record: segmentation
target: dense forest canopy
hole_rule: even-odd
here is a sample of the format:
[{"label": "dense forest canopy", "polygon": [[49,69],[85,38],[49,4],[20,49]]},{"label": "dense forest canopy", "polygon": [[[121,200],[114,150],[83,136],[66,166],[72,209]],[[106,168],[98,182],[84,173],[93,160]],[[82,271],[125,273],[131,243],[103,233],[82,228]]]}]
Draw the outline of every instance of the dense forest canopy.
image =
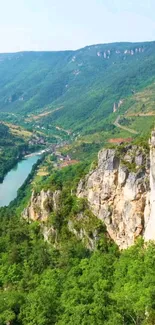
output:
[{"label": "dense forest canopy", "polygon": [[155,247],[153,243],[145,247],[141,240],[133,247],[121,253],[114,244],[109,242],[105,237],[100,241],[97,248],[94,252],[90,252],[78,241],[73,236],[63,233],[61,245],[61,250],[58,250],[43,241],[39,224],[35,223],[29,225],[15,216],[13,211],[8,211],[3,209],[1,212],[1,218],[0,261],[1,265],[0,280],[1,289],[0,294],[0,324],[39,324],[107,324],[111,325],[118,324],[154,324],[155,319],[154,296],[155,277],[154,272],[154,263]]},{"label": "dense forest canopy", "polygon": [[10,132],[9,127],[1,123],[0,124],[0,181],[2,181],[6,173],[16,164],[28,147],[26,141],[22,138],[18,136],[15,136]]},{"label": "dense forest canopy", "polygon": [[[68,216],[74,216],[86,208],[86,202],[79,201],[71,192],[71,188],[75,188],[82,174],[88,172],[89,164],[80,164],[54,173],[42,183],[43,188],[55,190],[61,189],[62,193],[59,213],[51,216],[48,222],[57,230],[57,246],[53,242],[49,243],[44,240],[42,225],[38,222],[27,223],[21,216],[22,202],[33,184],[29,182],[19,191],[19,198],[11,208],[0,208],[0,215],[0,318],[0,324],[24,325],[31,324],[45,325],[52,324],[91,324],[124,325],[141,324],[153,325],[155,321],[154,293],[155,279],[154,269],[155,265],[155,243],[145,244],[141,239],[132,247],[120,253],[118,248],[108,237],[105,229],[101,229],[95,250],[91,251],[69,231],[67,226]],[[99,230],[101,226],[99,222],[93,218],[93,227]],[[36,189],[36,192],[40,190],[41,182]],[[89,223],[89,232],[91,223]]]}]

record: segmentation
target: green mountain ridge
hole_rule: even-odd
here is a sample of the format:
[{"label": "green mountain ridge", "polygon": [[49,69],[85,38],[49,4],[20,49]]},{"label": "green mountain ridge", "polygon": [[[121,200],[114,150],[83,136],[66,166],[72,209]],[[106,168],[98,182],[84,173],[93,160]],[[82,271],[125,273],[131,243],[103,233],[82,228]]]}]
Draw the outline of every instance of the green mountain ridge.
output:
[{"label": "green mountain ridge", "polygon": [[[43,156],[42,161],[36,164],[26,181],[18,191],[18,196],[9,206],[0,209],[0,325],[103,325],[155,325],[155,271],[155,242],[144,242],[142,238],[138,238],[134,245],[121,252],[109,236],[104,225],[92,212],[86,198],[78,198],[77,188],[82,178],[86,187],[85,176],[96,170],[97,161],[91,161],[102,146],[116,146],[116,142],[107,143],[111,140],[133,137],[133,150],[131,150],[132,144],[117,146],[117,156],[122,158],[122,171],[128,169],[125,178],[129,176],[132,188],[132,179],[143,176],[145,169],[145,154],[149,155],[148,140],[154,119],[155,42],[144,43],[120,43],[90,46],[76,51],[48,52],[30,52],[7,54],[0,54],[0,118],[8,123],[0,125],[1,173],[4,177],[6,162],[13,163],[12,159],[27,149],[29,141],[37,131],[38,136],[49,135],[49,143],[55,134],[54,145],[58,138],[63,147],[56,148],[62,152]],[[34,216],[38,214],[38,219],[24,219],[24,214],[30,206],[33,202]],[[61,161],[69,152],[73,165],[62,168]],[[144,186],[136,183],[142,196],[142,207],[144,207]],[[110,219],[112,211],[107,193],[106,192],[108,215]],[[107,172],[107,182],[103,182],[106,191],[111,185],[109,174]],[[142,161],[139,167],[135,162],[136,153]],[[48,211],[47,221],[43,220],[41,213]],[[150,191],[149,176],[145,183]],[[52,194],[51,199],[47,194],[50,190]],[[118,172],[114,182],[118,183]],[[131,221],[127,213],[127,224]],[[126,146],[130,153],[126,156]],[[126,205],[130,215],[130,205]],[[137,132],[131,135],[131,129]],[[115,106],[117,112],[112,112]],[[43,204],[41,197],[45,199]]]},{"label": "green mountain ridge", "polygon": [[145,42],[143,43],[123,43],[103,44],[88,46],[82,49],[74,51],[48,52],[24,52],[8,54],[0,54],[0,112],[17,114],[17,117],[23,118],[28,115],[48,110],[53,110],[59,106],[63,106],[63,110],[55,111],[51,116],[43,117],[42,122],[56,124],[60,125],[66,128],[70,128],[74,131],[92,130],[93,128],[100,129],[106,117],[113,112],[113,107],[114,103],[129,96],[150,84],[154,81],[155,69],[155,42]]}]

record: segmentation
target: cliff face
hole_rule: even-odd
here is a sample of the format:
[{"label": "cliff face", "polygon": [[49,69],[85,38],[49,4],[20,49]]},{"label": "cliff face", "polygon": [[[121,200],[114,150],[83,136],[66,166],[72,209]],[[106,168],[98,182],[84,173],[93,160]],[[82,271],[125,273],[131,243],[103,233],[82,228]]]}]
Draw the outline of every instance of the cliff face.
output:
[{"label": "cliff face", "polygon": [[118,151],[118,149],[105,149],[99,152],[98,159],[98,164],[97,168],[86,176],[79,184],[77,192],[78,197],[87,199],[90,207],[94,214],[105,223],[108,232],[111,237],[118,245],[122,249],[126,248],[134,243],[135,239],[141,234],[146,240],[155,239],[155,134],[153,131],[150,143],[150,153],[143,149],[136,146],[128,146]]},{"label": "cliff face", "polygon": [[[61,209],[62,199],[62,193],[59,189],[53,192],[50,190],[46,191],[42,190],[38,193],[33,192],[30,201],[28,205],[24,210],[22,214],[22,217],[29,222],[36,221],[40,222],[43,235],[45,241],[52,243],[56,247],[58,243],[58,230],[56,225],[52,224],[52,221],[49,222],[49,217],[52,213],[59,214]],[[89,250],[94,250],[96,246],[97,242],[99,238],[99,232],[102,232],[103,227],[90,211],[86,213],[83,208],[82,211],[71,217],[68,221],[68,230],[74,234],[78,239],[80,239]]]},{"label": "cliff face", "polygon": [[[69,220],[68,225],[69,230],[82,240],[87,243],[86,246],[91,249],[94,249],[98,236],[97,227],[95,228],[96,219],[105,225],[108,233],[122,250],[134,244],[136,238],[141,235],[146,241],[151,240],[155,240],[155,130],[152,134],[149,148],[145,148],[134,145],[123,146],[122,144],[115,149],[104,149],[99,152],[98,157],[98,164],[95,170],[91,171],[79,184],[77,190],[77,197],[86,199],[90,210],[93,214],[89,216],[83,211],[73,218]],[[28,220],[45,222],[45,226],[51,212],[58,212],[61,201],[61,191],[52,192],[43,190],[37,194],[33,193],[28,207],[23,212],[23,217]],[[47,240],[51,232],[56,238],[56,229],[47,227],[44,238]]]},{"label": "cliff face", "polygon": [[147,194],[147,198],[144,216],[145,226],[144,236],[145,240],[155,240],[155,132],[152,132],[152,136],[150,140],[150,168],[149,177],[150,189],[148,193]]},{"label": "cliff face", "polygon": [[49,189],[46,193],[46,191],[42,190],[41,192],[37,194],[34,191],[32,194],[30,202],[27,208],[25,208],[22,215],[24,219],[28,220],[37,221],[46,222],[51,211],[56,211],[58,208],[60,197],[61,192],[60,191],[56,191],[52,193]]}]

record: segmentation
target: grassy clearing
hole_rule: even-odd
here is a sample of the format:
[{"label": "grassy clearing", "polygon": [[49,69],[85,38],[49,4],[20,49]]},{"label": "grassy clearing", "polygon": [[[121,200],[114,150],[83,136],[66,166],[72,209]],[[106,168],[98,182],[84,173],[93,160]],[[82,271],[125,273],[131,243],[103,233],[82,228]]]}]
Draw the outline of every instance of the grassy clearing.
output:
[{"label": "grassy clearing", "polygon": [[20,126],[9,123],[5,123],[5,121],[3,124],[9,127],[10,131],[13,135],[21,136],[22,137],[27,138],[32,136],[32,132],[31,132],[20,127]]},{"label": "grassy clearing", "polygon": [[50,114],[52,114],[57,111],[63,108],[63,106],[59,107],[51,111],[46,111],[37,115],[33,115],[30,117],[25,119],[26,122],[32,122],[33,120],[37,120],[49,115]]},{"label": "grassy clearing", "polygon": [[135,116],[133,117],[125,117],[124,119],[124,123],[128,125],[132,128],[136,130],[138,133],[142,135],[151,132],[151,131],[155,125],[155,116]]},{"label": "grassy clearing", "polygon": [[45,176],[49,175],[49,173],[45,167],[43,167],[39,169],[37,173],[37,176],[42,176],[40,177]]},{"label": "grassy clearing", "polygon": [[151,85],[136,93],[129,97],[125,99],[123,104],[121,108],[121,111],[123,111],[129,116],[131,116],[131,114],[141,114],[150,113],[150,115],[151,115],[155,114],[155,83],[152,83]]}]

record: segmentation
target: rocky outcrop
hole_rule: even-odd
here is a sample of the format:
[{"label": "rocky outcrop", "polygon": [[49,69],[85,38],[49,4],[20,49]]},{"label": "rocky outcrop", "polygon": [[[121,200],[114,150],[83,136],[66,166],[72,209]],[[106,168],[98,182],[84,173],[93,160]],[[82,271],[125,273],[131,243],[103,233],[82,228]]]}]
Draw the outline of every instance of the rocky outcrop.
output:
[{"label": "rocky outcrop", "polygon": [[114,102],[113,109],[113,113],[117,112],[117,111],[121,106],[123,104],[123,100],[121,98],[118,103]]},{"label": "rocky outcrop", "polygon": [[[113,48],[114,49],[110,49],[103,51],[97,51],[97,53],[96,53],[98,57],[103,57],[104,59],[108,59],[115,54],[118,55],[124,55],[125,57],[128,56],[133,56],[138,54],[142,54],[145,50],[145,48],[143,47],[139,47],[137,48],[116,50]],[[73,56],[72,62],[74,62],[75,61]]]},{"label": "rocky outcrop", "polygon": [[147,198],[146,203],[144,217],[145,223],[145,227],[144,236],[145,240],[155,240],[155,132],[152,132],[152,136],[150,142],[150,180],[149,178],[150,186],[150,190],[147,194]]},{"label": "rocky outcrop", "polygon": [[117,111],[118,107],[116,103],[114,101],[113,109],[113,113],[115,113]]},{"label": "rocky outcrop", "polygon": [[[129,145],[125,147],[117,147],[121,149],[104,149],[98,153],[98,164],[97,168],[89,173],[84,180],[81,180],[78,186],[77,195],[80,198],[86,198],[92,211],[106,226],[108,232],[111,237],[118,245],[122,249],[126,248],[133,244],[135,240],[139,235],[143,235],[147,239],[155,239],[155,156],[155,146],[153,147],[151,139],[150,160],[149,157],[148,151],[138,147]],[[150,227],[152,230],[152,236],[151,233]]]},{"label": "rocky outcrop", "polygon": [[144,48],[142,46],[141,48],[137,48],[129,50],[124,50],[124,54],[135,55],[133,54],[142,53],[144,52]]},{"label": "rocky outcrop", "polygon": [[90,231],[90,229],[88,233],[88,230],[87,232],[85,226],[82,226],[81,221],[84,221],[80,219],[84,219],[88,218],[81,213],[80,216],[81,217],[77,216],[76,215],[76,219],[80,218],[79,223],[80,225],[81,223],[81,227],[78,228],[80,229],[76,229],[74,222],[71,220],[69,220],[68,225],[68,227],[69,231],[73,233],[76,237],[77,238],[81,240],[84,244],[86,248],[90,250],[94,250],[95,249],[99,238],[99,234],[97,229],[94,228],[92,232],[91,230],[91,236],[89,233]]},{"label": "rocky outcrop", "polygon": [[31,198],[30,202],[27,208],[25,208],[23,212],[22,217],[27,220],[46,222],[51,211],[56,211],[58,210],[61,192],[59,191],[52,192],[48,190],[48,191],[41,190],[41,192],[37,193],[33,192]]},{"label": "rocky outcrop", "polygon": [[57,229],[56,229],[52,226],[48,227],[50,226],[45,225],[43,226],[42,227],[42,231],[44,239],[44,241],[49,242],[47,243],[51,243],[51,241],[56,248],[57,240]]},{"label": "rocky outcrop", "polygon": [[[98,164],[95,170],[92,170],[84,179],[80,181],[77,190],[77,197],[88,203],[89,213],[84,208],[76,215],[73,214],[68,221],[68,229],[84,242],[85,246],[91,250],[95,248],[100,235],[105,227],[109,235],[117,244],[122,250],[134,244],[136,237],[143,236],[146,241],[151,240],[155,240],[155,131],[153,131],[150,141],[149,146],[141,147],[130,144],[127,145],[123,144],[118,145],[115,149],[104,149],[99,152],[98,157]],[[38,220],[42,223],[44,239],[49,242],[51,236],[55,244],[57,241],[57,229],[47,222],[51,212],[59,212],[61,201],[61,191],[50,192],[50,190],[46,191],[43,190],[39,193],[33,192],[29,205],[23,212],[23,217],[29,221],[34,221]],[[96,220],[101,223],[98,224]]]}]

